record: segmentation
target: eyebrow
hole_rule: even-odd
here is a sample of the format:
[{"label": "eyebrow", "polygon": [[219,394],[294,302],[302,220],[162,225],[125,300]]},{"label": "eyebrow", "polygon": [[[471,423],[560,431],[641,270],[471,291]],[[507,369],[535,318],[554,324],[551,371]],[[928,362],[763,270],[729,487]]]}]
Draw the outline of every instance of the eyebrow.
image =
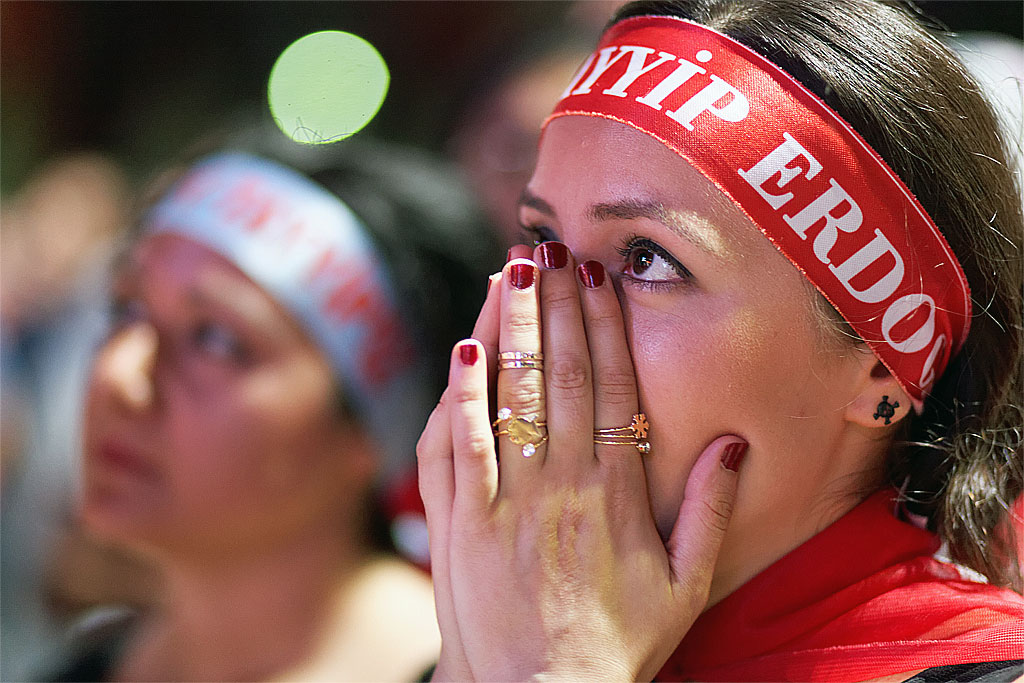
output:
[{"label": "eyebrow", "polygon": [[555,217],[556,213],[551,205],[531,192],[528,188],[524,188],[521,193],[518,203],[518,207],[527,207],[532,208],[545,215]]},{"label": "eyebrow", "polygon": [[[660,223],[677,235],[703,251],[721,257],[728,256],[728,251],[721,236],[709,221],[690,212],[669,210],[659,201],[628,199],[616,202],[592,204],[587,213],[588,218],[593,221],[650,219]],[[532,208],[543,214],[555,218],[556,213],[551,205],[531,192],[528,188],[524,188],[520,197],[519,206]]]}]

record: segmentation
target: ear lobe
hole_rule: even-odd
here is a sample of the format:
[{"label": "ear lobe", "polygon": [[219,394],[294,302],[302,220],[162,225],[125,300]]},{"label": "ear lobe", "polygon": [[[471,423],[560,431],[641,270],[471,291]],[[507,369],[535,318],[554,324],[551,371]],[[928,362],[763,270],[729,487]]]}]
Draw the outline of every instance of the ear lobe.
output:
[{"label": "ear lobe", "polygon": [[846,406],[845,417],[847,421],[867,428],[883,428],[893,426],[907,416],[911,410],[910,398],[884,365],[871,354],[870,362],[864,362],[861,383],[861,389],[853,400]]}]

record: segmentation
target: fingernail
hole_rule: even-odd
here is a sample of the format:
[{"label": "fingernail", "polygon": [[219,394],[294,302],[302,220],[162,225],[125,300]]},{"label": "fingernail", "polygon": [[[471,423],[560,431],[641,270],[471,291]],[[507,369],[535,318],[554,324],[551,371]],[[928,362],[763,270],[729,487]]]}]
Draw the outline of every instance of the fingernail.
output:
[{"label": "fingernail", "polygon": [[511,279],[511,283],[515,288],[520,290],[528,288],[533,284],[534,280],[535,266],[531,264],[523,263],[518,263],[510,266],[509,271]]},{"label": "fingernail", "polygon": [[590,260],[579,265],[577,269],[578,276],[582,284],[588,288],[595,288],[601,286],[605,279],[605,270],[602,264],[598,261]]},{"label": "fingernail", "polygon": [[513,248],[510,247],[507,251],[506,258],[506,263],[512,260],[513,256]]},{"label": "fingernail", "polygon": [[568,249],[563,243],[551,241],[541,244],[539,249],[542,265],[548,269],[559,269],[565,267],[568,261]]},{"label": "fingernail", "polygon": [[745,457],[748,447],[747,442],[734,442],[726,447],[721,459],[721,463],[724,468],[734,472],[738,471],[741,463]]},{"label": "fingernail", "polygon": [[472,366],[476,363],[478,356],[478,349],[476,345],[471,343],[468,343],[461,346],[459,350],[460,359],[463,365]]}]

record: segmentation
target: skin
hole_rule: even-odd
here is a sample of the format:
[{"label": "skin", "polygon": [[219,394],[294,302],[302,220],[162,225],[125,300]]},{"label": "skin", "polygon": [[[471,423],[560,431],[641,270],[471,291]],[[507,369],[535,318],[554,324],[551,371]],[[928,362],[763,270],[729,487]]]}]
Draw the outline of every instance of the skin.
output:
[{"label": "skin", "polygon": [[[167,235],[142,238],[115,282],[115,326],[97,356],[89,385],[84,424],[84,481],[79,514],[91,533],[149,555],[159,563],[167,585],[165,607],[143,625],[119,666],[118,677],[131,680],[262,679],[293,669],[310,678],[378,677],[399,679],[417,675],[435,658],[438,644],[430,603],[430,581],[405,565],[373,555],[364,536],[362,510],[377,469],[374,444],[357,426],[338,417],[335,376],[323,353],[276,302],[223,257],[188,239]],[[379,652],[388,635],[349,626],[355,618],[365,623],[366,603],[376,603],[388,614],[388,586],[406,596],[405,654]],[[371,674],[356,657],[339,662],[333,652],[354,650],[385,664]]]},{"label": "skin", "polygon": [[[474,337],[489,360],[503,350],[544,350],[545,372],[467,367],[455,353],[448,390],[419,443],[421,485],[431,529],[438,611],[445,643],[440,677],[506,678],[539,675],[651,677],[702,611],[849,510],[876,487],[892,431],[870,418],[880,394],[904,398],[897,384],[868,351],[830,335],[814,307],[813,292],[802,276],[731,202],[692,167],[658,142],[622,124],[598,118],[563,117],[547,126],[537,166],[521,205],[520,222],[537,241],[560,240],[572,253],[565,268],[537,270],[538,283],[523,291],[512,286],[510,265],[490,294]],[[506,438],[499,438],[498,466],[489,437],[488,386],[496,382],[497,404],[547,420],[549,438],[529,460]],[[632,447],[593,445],[592,429],[626,425],[639,407],[650,420],[652,453],[642,459]],[[594,260],[610,275],[602,287],[587,288],[573,274],[573,264]],[[741,477],[718,465],[728,443],[749,442]],[[513,251],[543,265],[545,246],[533,252]],[[472,596],[488,594],[486,605]]]}]

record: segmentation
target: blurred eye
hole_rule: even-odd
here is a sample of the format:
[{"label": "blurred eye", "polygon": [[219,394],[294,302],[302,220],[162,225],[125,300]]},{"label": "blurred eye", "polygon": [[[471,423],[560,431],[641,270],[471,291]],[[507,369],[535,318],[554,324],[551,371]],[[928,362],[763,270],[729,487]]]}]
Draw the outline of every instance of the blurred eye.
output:
[{"label": "blurred eye", "polygon": [[110,322],[112,329],[120,328],[140,321],[146,318],[146,314],[145,307],[140,300],[127,297],[115,297],[111,303],[109,311],[110,317]]},{"label": "blurred eye", "polygon": [[207,321],[198,324],[193,331],[192,340],[196,348],[201,352],[217,359],[239,363],[248,359],[248,355],[238,336],[227,326],[219,323]]},{"label": "blurred eye", "polygon": [[677,282],[692,279],[692,274],[664,249],[656,243],[646,238],[631,236],[626,239],[618,251],[624,260],[624,267],[623,274],[632,279],[643,282],[658,282],[662,283]]}]

